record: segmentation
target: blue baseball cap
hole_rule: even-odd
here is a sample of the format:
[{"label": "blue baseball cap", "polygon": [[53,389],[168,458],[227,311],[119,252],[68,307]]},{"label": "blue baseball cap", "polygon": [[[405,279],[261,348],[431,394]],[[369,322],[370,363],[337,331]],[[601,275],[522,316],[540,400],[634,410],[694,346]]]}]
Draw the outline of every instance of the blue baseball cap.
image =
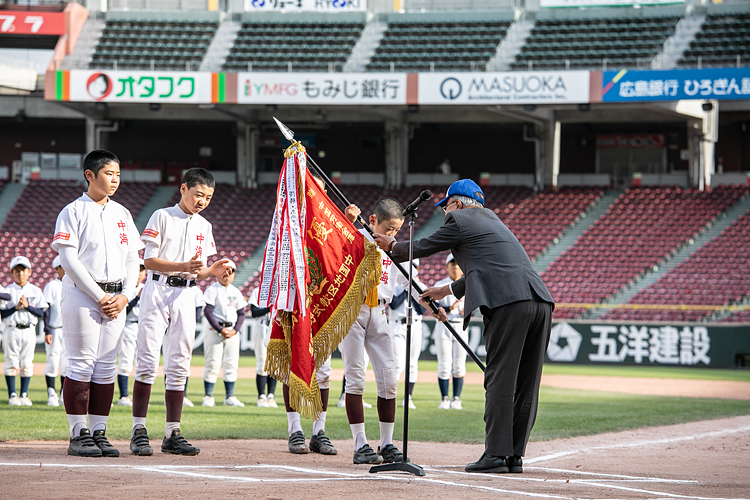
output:
[{"label": "blue baseball cap", "polygon": [[484,205],[485,201],[482,189],[471,179],[463,179],[453,183],[449,188],[446,197],[435,205],[435,207],[441,207],[446,205],[450,197],[454,195],[466,196],[475,200]]}]

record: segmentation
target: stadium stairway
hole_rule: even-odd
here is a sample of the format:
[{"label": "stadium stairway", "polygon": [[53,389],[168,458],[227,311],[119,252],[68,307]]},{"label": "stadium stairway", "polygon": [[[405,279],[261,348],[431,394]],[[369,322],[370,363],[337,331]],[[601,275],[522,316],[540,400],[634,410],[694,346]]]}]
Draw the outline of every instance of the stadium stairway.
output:
[{"label": "stadium stairway", "polygon": [[0,193],[0,227],[3,225],[8,215],[22,194],[26,186],[23,184],[6,183]]},{"label": "stadium stairway", "polygon": [[[607,300],[603,301],[604,304],[626,304],[632,297],[652,284],[690,256],[694,252],[717,236],[741,215],[750,210],[750,193],[741,199],[718,217],[708,228],[694,236],[691,244],[685,245],[663,261],[651,272],[640,278],[636,278],[630,285],[621,292],[612,296]],[[587,319],[597,319],[609,309],[593,309]]]},{"label": "stadium stairway", "polygon": [[360,36],[343,68],[343,72],[364,72],[382,39],[387,28],[387,23],[381,20],[376,16],[374,19],[367,23]]},{"label": "stadium stairway", "polygon": [[73,52],[64,58],[60,69],[70,70],[71,69],[88,69],[90,61],[91,61],[97,45],[105,26],[105,21],[102,19],[96,19],[94,15],[91,15],[86,22],[76,43]]},{"label": "stadium stairway", "polygon": [[220,71],[228,56],[236,38],[238,33],[242,26],[240,22],[228,20],[224,20],[219,26],[214,37],[209,46],[202,62],[199,68],[200,71],[207,71],[216,72]]},{"label": "stadium stairway", "polygon": [[499,46],[494,57],[489,62],[487,66],[488,71],[508,71],[512,62],[513,62],[528,38],[534,26],[534,21],[526,18],[524,14],[511,25]]},{"label": "stadium stairway", "polygon": [[147,223],[153,212],[168,205],[169,201],[174,195],[177,188],[176,186],[159,186],[143,207],[134,221],[140,233],[145,229]]},{"label": "stadium stairway", "polygon": [[[234,283],[238,288],[243,289],[259,269],[262,264],[265,250],[265,245],[259,245],[251,256],[237,266]],[[245,295],[249,297],[252,290],[250,287]]]},{"label": "stadium stairway", "polygon": [[[427,222],[416,230],[414,236],[414,241],[428,236],[435,232],[444,223],[445,215],[441,209],[436,209]],[[427,217],[426,213],[429,209],[429,206],[427,211],[423,207],[423,213],[418,215],[418,217]],[[405,220],[404,224],[408,227],[408,216]],[[408,231],[404,236],[408,238]]]},{"label": "stadium stairway", "polygon": [[653,68],[672,69],[677,68],[677,64],[700,30],[707,17],[703,14],[692,14],[681,19],[676,25],[674,34],[665,41],[663,51],[654,58]]},{"label": "stadium stairway", "polygon": [[550,264],[565,251],[573,247],[578,239],[586,229],[590,229],[599,218],[606,213],[610,205],[616,201],[620,195],[622,191],[606,191],[590,209],[581,216],[574,226],[557,239],[558,241],[550,246],[546,251],[538,256],[532,263],[537,272],[541,272],[547,269]]}]

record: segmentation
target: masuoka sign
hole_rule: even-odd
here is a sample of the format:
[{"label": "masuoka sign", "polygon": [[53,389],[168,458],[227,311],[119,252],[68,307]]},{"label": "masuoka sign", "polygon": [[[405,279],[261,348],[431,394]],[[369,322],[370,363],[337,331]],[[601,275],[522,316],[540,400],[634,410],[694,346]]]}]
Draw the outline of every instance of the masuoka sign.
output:
[{"label": "masuoka sign", "polygon": [[507,104],[577,103],[586,103],[589,99],[589,71],[554,72],[542,71],[538,72],[474,73],[420,73],[418,84],[419,104]]}]

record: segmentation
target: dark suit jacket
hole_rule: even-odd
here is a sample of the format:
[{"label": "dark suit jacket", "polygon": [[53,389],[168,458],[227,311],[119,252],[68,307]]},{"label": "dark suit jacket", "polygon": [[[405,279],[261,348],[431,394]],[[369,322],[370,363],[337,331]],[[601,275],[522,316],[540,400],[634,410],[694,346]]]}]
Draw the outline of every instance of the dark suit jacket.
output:
[{"label": "dark suit jacket", "polygon": [[[552,297],[538,274],[534,269],[524,249],[518,240],[493,211],[485,208],[466,208],[448,213],[442,226],[432,235],[414,242],[413,254],[416,259],[451,249],[457,263],[464,273],[464,277],[451,284],[454,295],[459,299],[465,295],[464,322],[466,326],[473,311],[482,306],[491,309],[515,302],[526,300],[540,300],[554,304]],[[392,251],[393,260],[397,262],[408,260],[408,241],[394,244]]]}]

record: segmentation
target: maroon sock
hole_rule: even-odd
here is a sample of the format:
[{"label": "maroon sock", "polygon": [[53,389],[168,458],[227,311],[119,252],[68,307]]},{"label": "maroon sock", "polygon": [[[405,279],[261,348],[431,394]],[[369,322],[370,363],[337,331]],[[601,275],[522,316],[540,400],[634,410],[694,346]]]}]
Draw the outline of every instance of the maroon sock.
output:
[{"label": "maroon sock", "polygon": [[184,392],[183,390],[178,391],[170,390],[165,390],[166,416],[166,422],[180,422],[183,404]]},{"label": "maroon sock", "polygon": [[395,422],[396,404],[396,399],[387,399],[379,397],[377,399],[377,407],[379,419],[380,422],[391,423]]},{"label": "maroon sock", "polygon": [[286,410],[287,413],[291,412],[295,412],[295,410],[290,406],[289,399],[289,388],[287,385],[283,384],[283,390],[282,388],[284,402]]},{"label": "maroon sock", "polygon": [[114,392],[114,382],[110,384],[98,384],[91,382],[90,387],[89,414],[93,415],[108,416],[112,405]]},{"label": "maroon sock", "polygon": [[63,388],[63,397],[66,414],[75,415],[84,415],[88,414],[90,391],[91,382],[81,382],[68,377]]},{"label": "maroon sock", "polygon": [[322,411],[327,411],[328,406],[328,402],[330,389],[320,389],[322,404]]},{"label": "maroon sock", "polygon": [[349,423],[352,424],[364,423],[364,409],[362,404],[363,396],[361,395],[357,395],[346,393],[346,411]]},{"label": "maroon sock", "polygon": [[142,418],[146,418],[149,404],[152,385],[143,383],[135,380],[133,388],[133,395],[132,399],[133,403],[133,409],[132,413],[133,417]]}]

